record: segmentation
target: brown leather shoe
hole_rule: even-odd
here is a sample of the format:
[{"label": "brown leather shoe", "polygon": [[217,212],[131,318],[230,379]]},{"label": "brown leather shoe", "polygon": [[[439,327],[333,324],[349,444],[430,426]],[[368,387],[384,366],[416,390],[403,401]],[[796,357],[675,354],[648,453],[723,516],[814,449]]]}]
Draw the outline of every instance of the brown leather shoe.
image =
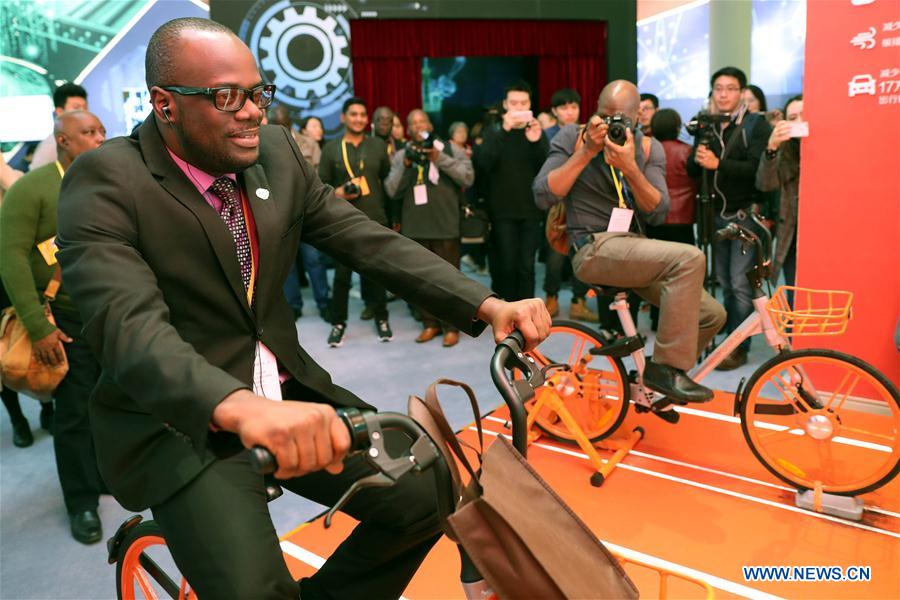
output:
[{"label": "brown leather shoe", "polygon": [[584,299],[579,299],[572,302],[570,308],[570,318],[576,320],[593,323],[597,323],[599,320],[598,315],[589,309]]},{"label": "brown leather shoe", "polygon": [[551,317],[552,318],[556,317],[559,312],[559,305],[558,301],[557,296],[553,295],[548,295],[544,302],[547,310]]},{"label": "brown leather shoe", "polygon": [[418,343],[422,343],[427,342],[435,338],[441,333],[441,329],[436,327],[426,327],[415,340]]},{"label": "brown leather shoe", "polygon": [[451,347],[456,345],[459,341],[459,336],[458,332],[454,331],[447,331],[443,337],[443,347]]}]

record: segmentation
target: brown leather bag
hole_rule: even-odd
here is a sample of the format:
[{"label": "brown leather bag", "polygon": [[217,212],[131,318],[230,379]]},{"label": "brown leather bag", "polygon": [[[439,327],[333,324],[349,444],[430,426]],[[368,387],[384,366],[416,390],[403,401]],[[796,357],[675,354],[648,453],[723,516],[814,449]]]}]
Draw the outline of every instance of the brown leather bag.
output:
[{"label": "brown leather bag", "polygon": [[[485,453],[478,406],[473,391],[465,384],[441,378],[430,386],[424,400],[414,396],[409,398],[409,414],[422,425],[437,444],[448,462],[460,500],[444,526],[445,534],[462,546],[487,582],[501,599],[530,597],[546,600],[573,598],[638,598],[638,591],[615,558],[589,529],[504,437],[500,436]],[[475,471],[449,425],[437,399],[436,387],[440,383],[464,389],[472,405],[478,430],[480,468]],[[453,455],[472,477],[464,489]]]},{"label": "brown leather bag", "polygon": [[[39,399],[49,399],[56,388],[68,372],[68,362],[66,358],[58,365],[51,367],[38,363],[34,357],[32,341],[26,329],[17,316],[14,307],[4,309],[0,318],[0,380],[3,386],[26,393]],[[50,310],[50,304],[55,298],[60,285],[61,275],[59,265],[44,293],[46,301],[44,305],[45,313],[49,321],[55,325],[55,321]]]}]

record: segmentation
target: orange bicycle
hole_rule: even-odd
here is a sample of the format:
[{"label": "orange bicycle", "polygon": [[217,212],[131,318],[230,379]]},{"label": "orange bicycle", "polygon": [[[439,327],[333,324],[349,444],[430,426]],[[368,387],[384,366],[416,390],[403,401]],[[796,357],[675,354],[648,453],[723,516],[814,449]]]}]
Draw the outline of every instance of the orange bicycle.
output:
[{"label": "orange bicycle", "polygon": [[[768,282],[770,234],[765,245],[756,233],[734,223],[716,233],[719,239],[741,240],[747,246],[756,246],[757,262],[747,274],[755,293],[753,313],[688,375],[699,383],[744,340],[753,335],[762,335],[777,354],[758,368],[745,384],[742,380],[735,395],[734,413],[739,415],[743,434],[754,455],[773,475],[800,490],[814,490],[837,495],[854,496],[877,489],[892,480],[900,470],[900,396],[896,387],[870,364],[844,353],[823,349],[791,350],[790,338],[805,335],[835,335],[844,332],[849,321],[852,293],[782,286],[769,298],[762,289]],[[680,418],[671,400],[643,386],[644,343],[628,310],[627,289],[599,289],[602,293],[616,296],[610,308],[618,313],[625,336],[618,339],[611,334],[568,321],[554,321],[550,336],[531,355],[546,371],[550,384],[537,392],[528,417],[543,433],[563,442],[597,443],[612,435],[623,422],[630,403],[640,412],[651,412],[672,424]],[[623,359],[630,356],[635,367],[633,371],[626,370]]]}]

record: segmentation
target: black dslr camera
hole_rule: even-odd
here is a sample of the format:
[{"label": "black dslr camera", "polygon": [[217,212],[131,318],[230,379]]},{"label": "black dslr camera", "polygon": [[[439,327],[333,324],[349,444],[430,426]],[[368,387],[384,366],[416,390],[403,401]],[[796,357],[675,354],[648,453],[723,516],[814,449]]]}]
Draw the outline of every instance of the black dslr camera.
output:
[{"label": "black dslr camera", "polygon": [[344,183],[343,188],[344,194],[350,196],[360,194],[361,190],[359,186],[351,180]]},{"label": "black dslr camera", "polygon": [[612,142],[623,146],[627,139],[626,131],[633,128],[633,124],[630,119],[625,116],[621,113],[617,113],[612,116],[601,116],[603,122],[608,125],[608,129],[606,137]]},{"label": "black dslr camera", "polygon": [[435,138],[430,136],[428,132],[421,132],[422,140],[412,140],[407,143],[406,148],[406,157],[414,164],[421,166],[427,165],[429,159],[428,152],[434,148]]},{"label": "black dslr camera", "polygon": [[701,111],[697,116],[686,124],[686,129],[689,134],[697,139],[698,143],[709,147],[715,136],[716,128],[723,123],[727,123],[730,119],[730,115],[724,114],[713,114],[706,111]]}]

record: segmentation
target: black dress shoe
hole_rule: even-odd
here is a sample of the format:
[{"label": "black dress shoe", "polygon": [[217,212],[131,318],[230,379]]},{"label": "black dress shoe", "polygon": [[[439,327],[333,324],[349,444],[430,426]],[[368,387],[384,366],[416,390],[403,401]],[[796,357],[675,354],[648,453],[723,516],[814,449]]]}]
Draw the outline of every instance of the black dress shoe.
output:
[{"label": "black dress shoe", "polygon": [[92,544],[100,541],[102,537],[102,526],[98,514],[96,510],[86,510],[74,514],[70,514],[70,527],[73,538],[84,544]]},{"label": "black dress shoe", "polygon": [[682,370],[669,366],[660,364],[650,360],[646,365],[643,375],[643,384],[647,387],[666,396],[672,400],[693,403],[707,402],[713,398],[714,394],[712,390],[696,383],[687,376]]},{"label": "black dress shoe", "polygon": [[24,418],[20,421],[15,421],[12,423],[13,431],[13,444],[17,447],[27,447],[33,445],[34,439],[29,422]]}]

